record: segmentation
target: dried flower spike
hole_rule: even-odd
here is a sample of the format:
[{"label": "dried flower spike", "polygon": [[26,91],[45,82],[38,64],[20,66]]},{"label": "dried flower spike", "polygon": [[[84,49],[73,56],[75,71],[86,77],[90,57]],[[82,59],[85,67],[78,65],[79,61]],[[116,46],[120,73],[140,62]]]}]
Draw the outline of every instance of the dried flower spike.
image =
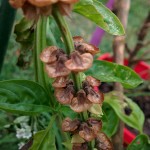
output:
[{"label": "dried flower spike", "polygon": [[71,59],[69,59],[69,60],[65,62],[66,67],[70,70],[74,72],[79,72],[84,71],[91,67],[93,62],[93,57],[90,53],[86,53],[81,55],[76,51],[71,54]]},{"label": "dried flower spike", "polygon": [[80,125],[80,121],[78,119],[72,120],[69,118],[67,118],[63,121],[62,126],[62,130],[65,132],[72,132],[76,130],[79,126]]},{"label": "dried flower spike", "polygon": [[88,101],[86,97],[86,92],[85,94],[84,90],[80,90],[79,92],[78,90],[77,97],[74,97],[71,102],[70,106],[73,111],[74,109],[74,111],[79,113],[85,111],[91,107],[92,105],[90,101]]}]

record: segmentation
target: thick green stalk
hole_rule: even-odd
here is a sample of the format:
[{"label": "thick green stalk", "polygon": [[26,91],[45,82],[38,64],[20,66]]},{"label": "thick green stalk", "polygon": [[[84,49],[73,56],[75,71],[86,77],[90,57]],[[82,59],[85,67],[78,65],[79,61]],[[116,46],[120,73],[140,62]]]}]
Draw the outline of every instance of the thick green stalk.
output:
[{"label": "thick green stalk", "polygon": [[5,54],[7,49],[8,43],[10,36],[14,21],[15,20],[16,10],[12,8],[8,2],[8,0],[2,0],[0,6],[0,73],[1,71],[4,59]]},{"label": "thick green stalk", "polygon": [[38,22],[37,25],[35,33],[35,41],[34,56],[34,60],[35,74],[35,78],[36,82],[37,82],[45,88],[45,91],[46,89],[48,93],[50,98],[50,105],[53,106],[55,102],[54,96],[53,95],[51,91],[51,86],[49,84],[49,79],[46,73],[45,72],[43,61],[42,63],[39,57],[42,51],[46,46],[46,32],[47,18],[45,17],[41,17]]},{"label": "thick green stalk", "polygon": [[[66,22],[64,18],[60,13],[56,5],[55,8],[53,10],[53,15],[58,26],[62,34],[63,39],[66,47],[66,52],[69,56],[74,50],[74,45],[72,37],[70,31]],[[81,83],[80,78],[80,74],[78,73],[72,73],[72,77],[74,81],[76,91],[80,90],[82,86]]]}]

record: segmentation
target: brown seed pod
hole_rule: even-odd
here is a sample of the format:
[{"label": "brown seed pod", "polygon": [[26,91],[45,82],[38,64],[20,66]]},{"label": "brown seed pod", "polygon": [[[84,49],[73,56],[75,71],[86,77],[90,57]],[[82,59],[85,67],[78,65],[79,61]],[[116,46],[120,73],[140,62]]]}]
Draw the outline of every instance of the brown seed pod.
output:
[{"label": "brown seed pod", "polygon": [[52,63],[56,61],[57,59],[56,55],[57,55],[58,48],[55,46],[52,46],[45,48],[40,55],[41,62],[42,61],[45,63]]},{"label": "brown seed pod", "polygon": [[82,143],[78,144],[73,144],[72,150],[88,150],[88,144],[86,143]]},{"label": "brown seed pod", "polygon": [[92,105],[90,101],[88,101],[86,97],[86,92],[85,94],[84,90],[80,90],[79,92],[78,90],[77,97],[74,97],[71,102],[70,106],[73,111],[74,109],[74,111],[79,113],[85,111],[91,107]]},{"label": "brown seed pod", "polygon": [[53,85],[54,88],[61,88],[66,87],[68,79],[68,76],[64,76],[56,78],[52,85]]},{"label": "brown seed pod", "polygon": [[48,76],[52,78],[55,78],[64,76],[68,76],[70,73],[70,71],[67,67],[66,69],[65,62],[67,61],[67,57],[62,55],[63,56],[61,56],[57,59],[59,60],[51,64],[46,64],[45,68],[47,73],[48,73]]},{"label": "brown seed pod", "polygon": [[87,76],[86,79],[86,80],[89,84],[90,85],[93,87],[98,86],[100,86],[101,83],[100,80],[98,80],[91,76]]},{"label": "brown seed pod", "polygon": [[113,150],[113,147],[112,143],[108,137],[102,132],[101,132],[97,135],[96,142],[96,148],[99,150]]},{"label": "brown seed pod", "polygon": [[42,7],[50,5],[55,3],[59,1],[57,0],[28,0],[28,2],[37,7]]},{"label": "brown seed pod", "polygon": [[14,8],[21,8],[24,4],[26,0],[9,0],[10,5]]},{"label": "brown seed pod", "polygon": [[93,57],[90,53],[86,53],[81,55],[76,51],[71,54],[71,59],[69,59],[69,60],[65,62],[66,67],[70,70],[74,72],[79,72],[84,71],[91,67],[93,62]]},{"label": "brown seed pod", "polygon": [[96,135],[97,134],[99,133],[99,132],[102,128],[102,121],[94,118],[89,118],[87,121],[87,122],[91,127]]},{"label": "brown seed pod", "polygon": [[96,138],[96,134],[95,134],[93,129],[86,124],[88,123],[83,123],[82,125],[81,123],[79,134],[82,138],[89,142],[90,141],[91,141]]},{"label": "brown seed pod", "polygon": [[69,118],[67,118],[63,121],[62,126],[62,130],[65,132],[72,132],[76,130],[79,126],[80,125],[80,121],[77,119],[72,120]]},{"label": "brown seed pod", "polygon": [[70,82],[65,86],[67,87],[61,88],[56,88],[55,91],[55,95],[58,101],[62,104],[70,104],[72,99],[73,99],[74,95],[74,91],[73,84],[74,83]]}]

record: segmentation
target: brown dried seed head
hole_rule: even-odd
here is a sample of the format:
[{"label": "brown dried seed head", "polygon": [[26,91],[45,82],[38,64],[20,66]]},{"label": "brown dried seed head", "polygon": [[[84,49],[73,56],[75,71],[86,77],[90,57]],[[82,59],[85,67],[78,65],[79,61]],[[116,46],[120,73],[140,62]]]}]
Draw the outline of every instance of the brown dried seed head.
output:
[{"label": "brown dried seed head", "polygon": [[91,76],[87,76],[86,79],[86,80],[92,87],[96,86],[100,86],[101,83],[100,80],[98,80],[95,78]]},{"label": "brown dried seed head", "polygon": [[62,130],[65,132],[72,132],[76,130],[79,126],[80,125],[80,121],[76,119],[74,120],[69,119],[71,118],[67,118],[63,121],[62,126]]},{"label": "brown dried seed head", "polygon": [[55,89],[55,95],[58,101],[62,104],[70,104],[72,99],[73,99],[74,95],[74,90],[73,85],[74,84],[70,83],[68,84],[67,84],[65,88],[59,88]]},{"label": "brown dried seed head", "polygon": [[58,2],[58,0],[28,0],[28,2],[29,2],[33,5],[37,7],[42,7],[50,5],[54,3]]},{"label": "brown dried seed head", "polygon": [[102,128],[102,121],[94,118],[89,118],[87,121],[87,122],[92,128],[95,134],[98,134],[99,132]]},{"label": "brown dried seed head", "polygon": [[97,137],[96,140],[96,148],[99,150],[113,150],[113,146],[111,141],[110,140],[104,133],[100,132]]},{"label": "brown dried seed head", "polygon": [[91,141],[96,138],[96,133],[95,135],[94,130],[85,123],[83,123],[80,128],[81,128],[79,132],[79,135],[84,139],[89,142],[90,141]]},{"label": "brown dried seed head", "polygon": [[59,49],[55,46],[52,46],[45,48],[42,52],[40,56],[41,61],[43,61],[45,63],[52,63],[56,61],[57,59],[56,55],[58,50]]},{"label": "brown dried seed head", "polygon": [[85,90],[80,90],[79,92],[78,90],[77,97],[73,98],[70,105],[71,109],[74,110],[74,111],[79,113],[87,110],[92,106],[91,102],[88,101],[86,97],[86,95],[84,91]]},{"label": "brown dried seed head", "polygon": [[76,72],[84,71],[91,67],[93,62],[93,57],[90,53],[86,53],[81,55],[76,51],[71,54],[71,59],[69,59],[69,60],[65,62],[66,67],[70,70]]},{"label": "brown dried seed head", "polygon": [[24,4],[26,0],[9,0],[10,5],[14,8],[21,8]]},{"label": "brown dried seed head", "polygon": [[48,76],[52,78],[60,77],[64,76],[68,76],[70,73],[70,71],[67,67],[66,69],[65,62],[67,60],[66,56],[60,56],[58,60],[58,61],[55,62],[51,64],[46,64],[45,68],[47,73],[48,73]]}]

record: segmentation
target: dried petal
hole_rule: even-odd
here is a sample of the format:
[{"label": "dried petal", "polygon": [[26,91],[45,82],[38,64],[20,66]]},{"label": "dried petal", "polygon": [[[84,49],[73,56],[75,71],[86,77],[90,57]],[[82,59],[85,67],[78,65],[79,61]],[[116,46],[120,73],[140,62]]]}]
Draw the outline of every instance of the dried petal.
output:
[{"label": "dried petal", "polygon": [[37,7],[42,7],[50,5],[54,3],[58,2],[58,0],[28,0],[31,4]]},{"label": "dried petal", "polygon": [[81,144],[73,144],[73,146],[72,150],[88,150],[88,144],[87,143],[83,143]]},{"label": "dried petal", "polygon": [[67,118],[63,121],[62,126],[62,130],[65,132],[72,132],[76,130],[79,126],[80,125],[80,121],[77,119],[72,120],[69,118]]},{"label": "dried petal", "polygon": [[64,77],[60,77],[56,78],[52,85],[53,85],[53,87],[57,88],[61,88],[66,87],[67,81],[68,81],[68,77],[66,76],[62,76]]},{"label": "dried petal", "polygon": [[87,121],[88,123],[92,128],[95,134],[98,134],[99,132],[102,128],[102,121],[94,118],[89,118]]},{"label": "dried petal", "polygon": [[85,111],[91,107],[91,105],[92,107],[91,102],[88,101],[86,97],[86,95],[84,91],[85,90],[80,90],[79,92],[78,90],[77,97],[73,98],[70,105],[71,109],[74,110],[74,111],[79,113]]},{"label": "dried petal", "polygon": [[96,86],[100,86],[101,83],[100,80],[98,80],[91,76],[87,76],[86,79],[86,80],[92,87]]},{"label": "dried petal", "polygon": [[73,99],[74,95],[74,91],[73,84],[72,83],[68,83],[65,88],[59,88],[55,89],[55,95],[58,101],[62,104],[70,104],[72,99]]},{"label": "dried petal", "polygon": [[52,46],[45,48],[42,52],[40,56],[41,61],[43,61],[45,63],[52,63],[56,61],[57,59],[56,55],[58,50],[59,49],[55,46]]},{"label": "dried petal", "polygon": [[10,5],[14,8],[21,8],[24,4],[26,0],[9,0]]},{"label": "dried petal", "polygon": [[84,139],[89,142],[90,141],[91,141],[96,138],[96,133],[95,135],[94,130],[85,123],[84,122],[81,126],[81,130],[79,131],[79,135]]},{"label": "dried petal", "polygon": [[84,71],[91,67],[93,62],[93,57],[90,53],[86,53],[81,55],[76,51],[71,54],[71,59],[67,61],[66,62],[65,64],[68,69],[72,71],[77,72]]},{"label": "dried petal", "polygon": [[47,72],[49,77],[54,78],[64,76],[66,76],[70,74],[70,70],[66,68],[65,63],[66,59],[67,60],[66,56],[60,56],[57,62],[55,62],[51,64],[46,64],[45,69],[46,67],[46,72]]},{"label": "dried petal", "polygon": [[110,140],[104,133],[100,132],[97,137],[96,140],[96,148],[99,150],[113,150],[113,146]]}]

